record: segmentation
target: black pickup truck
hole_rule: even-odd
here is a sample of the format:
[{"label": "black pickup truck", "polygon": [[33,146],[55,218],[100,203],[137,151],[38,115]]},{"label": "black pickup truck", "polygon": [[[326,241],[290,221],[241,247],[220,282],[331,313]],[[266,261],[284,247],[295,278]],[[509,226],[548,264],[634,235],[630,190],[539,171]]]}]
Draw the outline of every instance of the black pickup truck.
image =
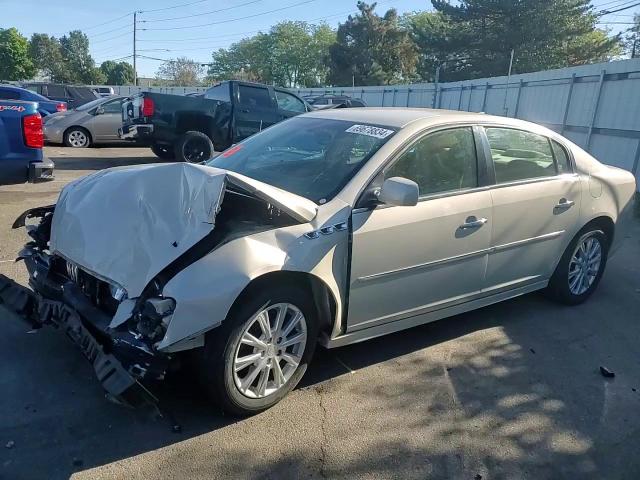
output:
[{"label": "black pickup truck", "polygon": [[159,158],[191,162],[199,162],[209,159],[215,151],[221,151],[269,126],[312,109],[305,101],[287,90],[261,84],[237,81],[226,81],[209,88],[202,97],[185,96],[145,92],[130,97],[122,105],[123,124],[120,133],[120,138],[134,140],[148,145]]}]

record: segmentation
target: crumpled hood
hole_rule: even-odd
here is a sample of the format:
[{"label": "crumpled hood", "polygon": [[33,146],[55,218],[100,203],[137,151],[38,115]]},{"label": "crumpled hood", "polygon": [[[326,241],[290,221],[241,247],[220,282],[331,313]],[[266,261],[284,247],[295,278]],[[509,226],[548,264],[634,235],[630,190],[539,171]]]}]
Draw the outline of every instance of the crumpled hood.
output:
[{"label": "crumpled hood", "polygon": [[214,228],[215,218],[221,206],[227,182],[232,183],[277,206],[302,223],[312,220],[318,207],[311,201],[255,180],[217,168],[183,163],[170,163],[119,167],[101,171],[71,183],[64,188],[55,207],[50,243],[50,250],[98,277],[125,288],[130,298],[139,296],[147,284],[167,265],[191,248]]}]

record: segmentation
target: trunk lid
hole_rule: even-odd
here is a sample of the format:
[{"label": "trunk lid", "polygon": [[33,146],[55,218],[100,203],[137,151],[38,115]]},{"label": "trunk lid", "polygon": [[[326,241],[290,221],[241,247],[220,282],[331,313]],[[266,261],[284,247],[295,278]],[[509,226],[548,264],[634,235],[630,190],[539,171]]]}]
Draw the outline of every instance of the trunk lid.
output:
[{"label": "trunk lid", "polygon": [[147,284],[165,267],[192,247],[215,227],[215,218],[221,206],[227,184],[233,184],[276,206],[301,223],[308,222],[315,217],[317,206],[311,201],[255,180],[217,168],[183,163],[173,163],[122,167],[101,171],[71,183],[62,191],[54,212],[50,245],[51,252],[60,256],[99,278],[125,288],[130,298],[139,296]]}]

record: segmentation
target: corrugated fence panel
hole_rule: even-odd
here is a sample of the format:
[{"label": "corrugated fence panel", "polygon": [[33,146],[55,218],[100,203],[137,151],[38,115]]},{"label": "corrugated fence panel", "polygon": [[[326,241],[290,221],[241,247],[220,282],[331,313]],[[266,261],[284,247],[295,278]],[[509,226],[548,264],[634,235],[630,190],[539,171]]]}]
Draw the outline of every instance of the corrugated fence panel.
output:
[{"label": "corrugated fence panel", "polygon": [[[620,61],[515,75],[508,79],[506,76],[460,82],[433,84],[426,83],[405,85],[297,89],[299,95],[343,94],[363,99],[370,107],[386,106],[436,108],[479,112],[521,118],[548,126],[587,150],[603,162],[633,171],[640,181],[640,59]],[[117,87],[113,89],[119,94],[128,95],[142,91],[152,91],[177,94],[206,90],[205,87]]]}]

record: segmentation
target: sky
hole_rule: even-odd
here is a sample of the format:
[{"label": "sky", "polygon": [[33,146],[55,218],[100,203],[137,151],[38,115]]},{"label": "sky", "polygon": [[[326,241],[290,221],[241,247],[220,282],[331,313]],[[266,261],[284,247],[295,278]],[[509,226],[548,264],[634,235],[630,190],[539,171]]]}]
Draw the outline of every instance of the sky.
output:
[{"label": "sky", "polygon": [[[138,54],[156,59],[137,58],[138,76],[153,77],[162,59],[186,56],[202,63],[209,63],[213,51],[261,31],[266,31],[275,23],[286,20],[299,20],[317,23],[324,21],[334,27],[356,11],[356,0],[118,0],[99,1],[92,0],[0,0],[0,28],[16,27],[27,38],[36,32],[59,36],[71,30],[80,29],[89,36],[91,53],[97,65],[106,60],[131,60],[133,40],[133,9],[138,10],[137,39]],[[400,13],[432,9],[430,0],[379,0],[377,10],[381,14],[389,8],[396,8]],[[602,26],[617,32],[629,27],[623,23],[631,22],[633,13],[640,13],[640,5],[602,18],[607,24]],[[638,0],[592,0],[597,9],[614,9],[638,3]]]}]

